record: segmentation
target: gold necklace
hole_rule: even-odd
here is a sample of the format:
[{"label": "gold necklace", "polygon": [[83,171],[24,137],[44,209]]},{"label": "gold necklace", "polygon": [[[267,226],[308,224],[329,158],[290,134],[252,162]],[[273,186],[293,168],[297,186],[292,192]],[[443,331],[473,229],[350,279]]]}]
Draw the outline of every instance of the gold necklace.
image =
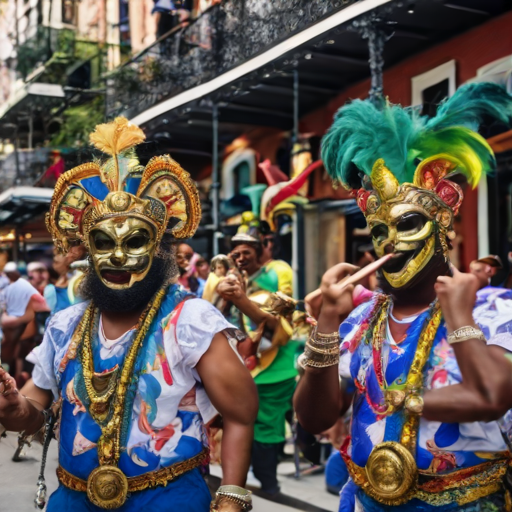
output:
[{"label": "gold necklace", "polygon": [[[400,442],[389,441],[375,445],[369,457],[365,467],[365,474],[368,482],[364,490],[367,494],[381,503],[389,505],[398,505],[408,502],[414,495],[418,480],[418,471],[414,454],[416,450],[417,437],[419,426],[419,415],[412,411],[407,410],[404,424],[402,428]],[[442,314],[438,301],[433,306],[432,315],[420,335],[414,357],[407,376],[404,390],[400,390],[400,403],[389,403],[390,412],[394,412],[401,406],[406,395],[411,394],[419,394],[423,386],[423,372],[433,346],[434,340],[442,319]],[[382,333],[382,326],[378,332]],[[382,312],[379,321],[383,317]]]},{"label": "gold necklace", "polygon": [[[117,385],[107,387],[107,391],[98,393],[93,384],[94,374],[94,365],[91,340],[96,311],[92,302],[87,308],[79,327],[79,331],[82,335],[81,341],[83,374],[85,386],[92,408],[96,407],[98,412],[105,408],[109,408],[108,401],[113,397],[112,416],[106,425],[100,425],[102,434],[97,444],[97,449],[100,465],[91,472],[87,481],[87,491],[90,501],[101,508],[111,509],[120,507],[126,500],[128,489],[128,483],[125,475],[117,467],[120,455],[120,440],[122,428],[122,419],[128,386],[132,380],[134,368],[138,353],[166,294],[167,285],[157,292],[146,310],[140,318],[136,338],[130,347],[118,379],[111,378]],[[111,387],[115,389],[115,393],[110,391]]]}]

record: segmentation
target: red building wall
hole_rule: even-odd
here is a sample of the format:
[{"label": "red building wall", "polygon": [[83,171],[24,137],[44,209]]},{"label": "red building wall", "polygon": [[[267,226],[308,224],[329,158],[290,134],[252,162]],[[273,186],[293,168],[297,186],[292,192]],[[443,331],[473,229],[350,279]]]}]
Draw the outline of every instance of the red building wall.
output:
[{"label": "red building wall", "polygon": [[[512,12],[483,24],[478,27],[416,55],[386,70],[384,74],[384,92],[391,102],[406,105],[410,105],[412,90],[411,79],[451,60],[456,60],[457,86],[476,76],[477,69],[496,60],[512,54]],[[302,118],[300,127],[301,133],[313,132],[318,135],[323,134],[331,124],[335,112],[350,99],[367,97],[370,86],[369,79],[349,87],[324,107]],[[478,251],[477,228],[477,191],[466,189],[465,200],[461,209],[462,226],[461,231],[464,241],[463,268],[467,270],[470,262],[477,257]]]}]

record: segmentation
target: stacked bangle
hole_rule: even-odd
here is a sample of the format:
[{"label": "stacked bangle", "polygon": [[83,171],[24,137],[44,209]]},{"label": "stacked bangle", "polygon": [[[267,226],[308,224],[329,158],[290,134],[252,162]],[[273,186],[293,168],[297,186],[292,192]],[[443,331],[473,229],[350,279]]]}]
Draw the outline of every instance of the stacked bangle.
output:
[{"label": "stacked bangle", "polygon": [[308,367],[323,368],[339,364],[339,333],[335,332],[327,334],[323,333],[318,333],[316,328],[312,330],[312,331],[306,344],[303,356],[301,358],[301,365],[303,368]]},{"label": "stacked bangle", "polygon": [[232,485],[219,486],[214,499],[211,504],[210,511],[213,512],[222,511],[222,503],[227,502],[233,503],[240,507],[241,512],[246,512],[252,510],[252,492],[241,487]]}]

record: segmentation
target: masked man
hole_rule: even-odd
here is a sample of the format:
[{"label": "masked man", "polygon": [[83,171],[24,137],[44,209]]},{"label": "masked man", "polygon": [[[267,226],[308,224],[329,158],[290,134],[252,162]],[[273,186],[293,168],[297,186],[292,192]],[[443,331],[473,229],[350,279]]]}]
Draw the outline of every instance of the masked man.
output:
[{"label": "masked man", "polygon": [[145,139],[141,130],[120,117],[111,123],[97,127],[90,140],[111,157],[104,163],[86,163],[64,174],[57,183],[46,223],[57,246],[66,252],[73,244],[84,243],[89,251],[91,264],[81,289],[88,300],[57,313],[50,322],[43,343],[37,350],[32,386],[18,394],[9,375],[0,372],[0,422],[9,430],[33,433],[42,427],[46,414],[39,411],[51,405],[52,395],[62,403],[60,424],[58,488],[49,501],[47,511],[117,509],[121,511],[155,510],[179,512],[207,512],[212,498],[199,470],[208,460],[204,426],[219,412],[224,417],[223,481],[210,510],[235,512],[251,509],[250,493],[242,488],[249,464],[253,424],[257,408],[257,394],[250,375],[228,343],[225,333],[231,327],[209,303],[188,296],[176,283],[175,245],[182,239],[192,236],[201,218],[198,192],[188,174],[169,156],[152,158],[146,167],[139,165],[132,147]]},{"label": "masked man", "polygon": [[510,459],[508,429],[501,430],[498,421],[512,405],[512,367],[505,356],[512,348],[511,321],[497,335],[484,328],[475,308],[478,280],[449,267],[448,252],[455,234],[451,228],[463,197],[456,175],[465,176],[474,186],[493,160],[492,150],[476,131],[482,115],[491,115],[508,122],[512,111],[512,99],[500,88],[489,83],[465,86],[438,109],[437,116],[429,120],[397,106],[383,105],[380,109],[368,101],[355,101],[341,109],[323,142],[322,158],[330,175],[357,192],[357,202],[365,215],[379,261],[367,267],[370,271],[381,265],[381,292],[353,311],[351,292],[355,281],[365,273],[365,268],[352,277],[355,267],[341,263],[328,271],[321,282],[322,304],[317,327],[307,342],[303,361],[305,372],[293,401],[301,424],[313,434],[327,429],[352,402],[351,437],[341,449],[351,477],[341,492],[340,511],[409,512],[510,510],[510,500],[505,486]]}]

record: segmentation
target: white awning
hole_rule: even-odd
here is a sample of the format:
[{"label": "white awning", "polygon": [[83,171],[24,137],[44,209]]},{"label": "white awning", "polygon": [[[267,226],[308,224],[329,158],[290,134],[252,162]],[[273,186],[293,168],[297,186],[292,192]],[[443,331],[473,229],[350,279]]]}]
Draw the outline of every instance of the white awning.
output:
[{"label": "white awning", "polygon": [[20,204],[27,203],[50,204],[54,189],[50,188],[23,186],[9,188],[9,189],[0,194],[0,210],[4,204],[11,202]]},{"label": "white awning", "polygon": [[8,101],[4,105],[0,106],[0,119],[6,115],[9,111],[24,102],[31,97],[43,97],[50,98],[50,100],[60,100],[66,96],[61,85],[34,82],[26,84],[10,97]]}]

